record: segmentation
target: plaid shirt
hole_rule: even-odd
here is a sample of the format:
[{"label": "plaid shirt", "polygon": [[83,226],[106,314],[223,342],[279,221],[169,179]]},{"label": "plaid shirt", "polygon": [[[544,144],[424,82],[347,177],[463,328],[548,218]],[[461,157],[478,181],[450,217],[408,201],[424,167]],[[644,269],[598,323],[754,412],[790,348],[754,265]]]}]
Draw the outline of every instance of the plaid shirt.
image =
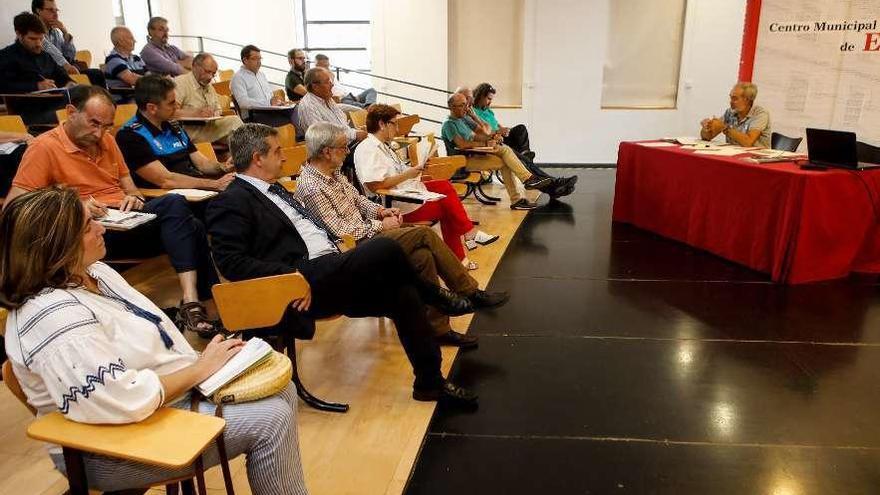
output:
[{"label": "plaid shirt", "polygon": [[302,168],[294,195],[312,214],[318,216],[338,237],[349,233],[356,241],[371,237],[382,230],[382,223],[378,218],[380,206],[359,193],[337,169],[329,178],[307,162]]}]

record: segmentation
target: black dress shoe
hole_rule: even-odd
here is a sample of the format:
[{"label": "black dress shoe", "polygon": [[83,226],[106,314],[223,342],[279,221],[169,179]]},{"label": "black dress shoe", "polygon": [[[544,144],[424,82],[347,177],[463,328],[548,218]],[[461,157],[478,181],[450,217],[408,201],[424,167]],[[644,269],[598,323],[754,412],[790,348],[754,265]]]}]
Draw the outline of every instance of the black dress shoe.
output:
[{"label": "black dress shoe", "polygon": [[561,178],[557,179],[553,187],[546,192],[554,199],[571,194],[573,191],[578,178],[576,175],[568,178]]},{"label": "black dress shoe", "polygon": [[491,308],[503,305],[509,300],[510,296],[506,291],[492,292],[483,291],[478,289],[476,292],[468,297],[475,309],[476,308]]},{"label": "black dress shoe", "polygon": [[555,180],[551,177],[543,177],[536,175],[532,175],[531,177],[523,182],[525,189],[535,189],[542,190],[551,184]]},{"label": "black dress shoe", "polygon": [[473,312],[474,308],[470,300],[444,288],[433,284],[423,284],[421,292],[426,304],[433,306],[442,313],[449,316],[458,316]]},{"label": "black dress shoe", "polygon": [[461,349],[474,348],[478,347],[478,337],[464,334],[451,330],[444,334],[435,337],[435,342],[442,346],[460,347]]},{"label": "black dress shoe", "polygon": [[445,379],[440,387],[433,389],[413,389],[413,399],[420,401],[437,401],[452,405],[474,408],[478,407],[478,396],[466,389],[458,386],[446,380]]}]

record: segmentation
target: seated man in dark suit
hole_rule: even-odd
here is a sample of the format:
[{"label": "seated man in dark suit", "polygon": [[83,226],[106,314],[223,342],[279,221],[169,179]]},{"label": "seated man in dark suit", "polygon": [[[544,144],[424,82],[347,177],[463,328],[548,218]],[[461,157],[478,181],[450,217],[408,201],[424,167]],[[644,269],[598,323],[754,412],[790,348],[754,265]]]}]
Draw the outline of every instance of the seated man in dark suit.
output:
[{"label": "seated man in dark suit", "polygon": [[[66,71],[55,62],[43,49],[43,43],[47,30],[45,25],[35,14],[23,12],[15,16],[13,23],[16,36],[16,42],[0,50],[0,93],[22,94],[74,85]],[[22,117],[26,124],[43,124],[56,122],[55,110],[62,108],[68,103],[62,98],[47,98],[42,101],[35,99],[24,106],[15,109]]]},{"label": "seated man in dark suit", "polygon": [[415,375],[413,398],[422,401],[445,400],[466,405],[476,405],[476,395],[445,380],[440,371],[441,356],[430,325],[426,317],[425,302],[448,314],[457,316],[474,310],[469,300],[421,279],[398,244],[388,238],[371,239],[346,252],[339,248],[341,240],[308,212],[293,196],[277,182],[283,158],[276,129],[260,124],[245,124],[230,135],[229,142],[232,159],[238,174],[229,187],[208,205],[206,214],[215,262],[221,274],[233,281],[294,272],[302,273],[311,286],[310,294],[292,305],[308,318],[320,318],[342,313],[348,317],[386,316],[392,319]]}]

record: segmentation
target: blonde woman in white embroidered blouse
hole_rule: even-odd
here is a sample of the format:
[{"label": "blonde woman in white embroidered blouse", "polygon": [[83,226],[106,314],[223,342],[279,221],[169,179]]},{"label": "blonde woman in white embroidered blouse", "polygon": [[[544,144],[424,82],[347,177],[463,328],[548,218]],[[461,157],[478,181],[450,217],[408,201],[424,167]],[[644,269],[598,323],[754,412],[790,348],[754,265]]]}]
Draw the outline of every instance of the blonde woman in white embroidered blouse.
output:
[{"label": "blonde woman in white embroidered blouse", "polygon": [[[129,423],[143,420],[161,406],[188,408],[191,388],[215,372],[242,347],[241,340],[214,338],[199,356],[162,310],[128,284],[118,273],[98,260],[104,256],[103,227],[89,217],[75,190],[64,187],[52,187],[30,192],[15,198],[0,215],[0,305],[10,310],[7,321],[5,343],[14,371],[31,405],[42,415],[59,409],[69,420],[88,423]],[[281,394],[264,400],[224,408],[227,427],[224,433],[230,458],[242,453],[249,456],[248,476],[254,494],[306,493],[299,459],[295,418],[295,391],[290,387]],[[149,486],[154,482],[184,473],[98,456],[86,455],[85,463],[88,480],[92,488],[108,491]],[[64,461],[57,446],[49,449],[56,467],[64,473]],[[219,463],[215,449],[206,453],[206,465]],[[213,407],[205,401],[199,405],[200,412],[213,413]]]}]

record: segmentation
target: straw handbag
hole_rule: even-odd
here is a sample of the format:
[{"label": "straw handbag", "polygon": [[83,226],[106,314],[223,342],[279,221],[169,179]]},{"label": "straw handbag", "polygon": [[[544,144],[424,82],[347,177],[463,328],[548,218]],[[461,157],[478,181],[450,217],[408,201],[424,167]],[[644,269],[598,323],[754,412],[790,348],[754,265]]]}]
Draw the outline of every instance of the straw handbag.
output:
[{"label": "straw handbag", "polygon": [[248,402],[257,400],[277,394],[286,388],[291,381],[292,375],[292,364],[289,358],[274,350],[265,360],[244,373],[214,393],[211,400],[216,404],[231,404]]}]

